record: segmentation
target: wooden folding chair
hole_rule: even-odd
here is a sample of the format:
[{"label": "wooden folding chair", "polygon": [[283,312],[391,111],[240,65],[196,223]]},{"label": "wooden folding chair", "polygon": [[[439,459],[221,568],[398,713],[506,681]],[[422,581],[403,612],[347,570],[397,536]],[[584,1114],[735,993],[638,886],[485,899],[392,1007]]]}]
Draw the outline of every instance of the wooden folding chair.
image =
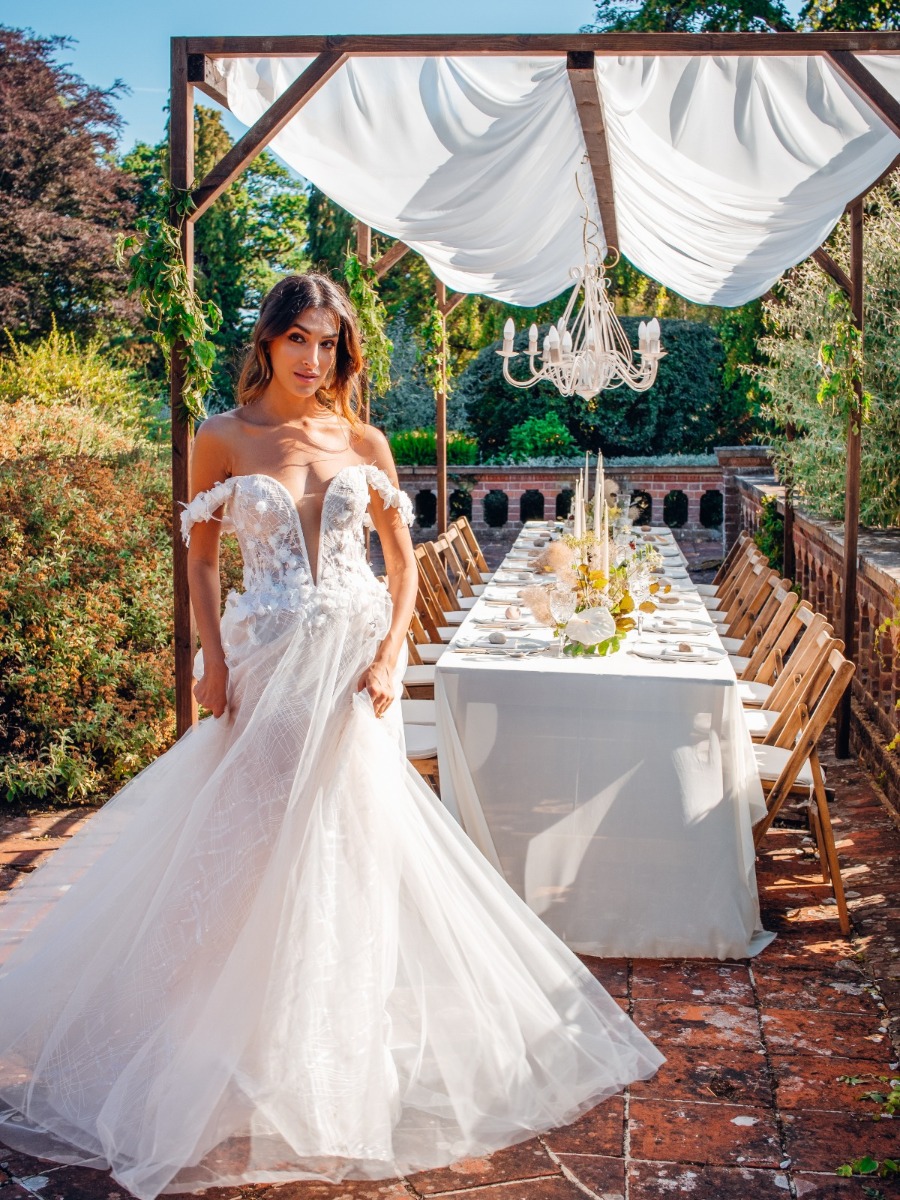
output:
[{"label": "wooden folding chair", "polygon": [[766,800],[767,816],[754,827],[754,842],[758,848],[787,798],[798,798],[805,801],[808,818],[817,844],[824,882],[831,882],[842,933],[849,933],[850,925],[824,783],[824,777],[817,750],[818,741],[835,710],[854,673],[854,665],[835,647],[830,650],[818,680],[818,697],[811,709],[802,703],[797,707],[796,718],[783,732],[778,745],[756,744],[754,750]]},{"label": "wooden folding chair", "polygon": [[765,562],[765,557],[754,543],[748,539],[742,544],[740,552],[731,562],[729,571],[719,584],[705,585],[701,584],[695,585],[707,608],[725,610],[732,605],[735,595],[740,588],[745,577],[756,563]]},{"label": "wooden folding chair", "polygon": [[[772,647],[798,605],[798,597],[792,590],[789,580],[783,579],[773,585],[760,611],[743,638],[734,638],[722,637],[723,646],[727,650],[751,661],[754,655],[764,646]],[[762,656],[769,652],[767,648]]]},{"label": "wooden folding chair", "polygon": [[814,624],[810,633],[802,639],[779,675],[763,705],[756,709],[745,709],[747,725],[753,739],[772,745],[778,745],[783,736],[793,736],[799,727],[797,713],[802,703],[810,710],[817,701],[823,684],[829,654],[834,649],[843,651],[844,643],[835,638],[831,626]]},{"label": "wooden folding chair", "polygon": [[699,593],[706,596],[716,596],[724,581],[730,576],[742,554],[746,553],[748,543],[755,545],[751,536],[748,532],[742,530],[723,560],[714,577],[712,583],[695,585]]},{"label": "wooden folding chair", "polygon": [[460,516],[453,523],[459,530],[463,540],[477,568],[481,573],[483,582],[488,582],[493,575],[489,569],[480,546],[470,523],[465,516]]},{"label": "wooden folding chair", "polygon": [[443,538],[445,538],[455,561],[458,565],[460,571],[464,574],[472,594],[481,596],[487,585],[483,577],[484,573],[479,568],[458,526],[452,523]]}]

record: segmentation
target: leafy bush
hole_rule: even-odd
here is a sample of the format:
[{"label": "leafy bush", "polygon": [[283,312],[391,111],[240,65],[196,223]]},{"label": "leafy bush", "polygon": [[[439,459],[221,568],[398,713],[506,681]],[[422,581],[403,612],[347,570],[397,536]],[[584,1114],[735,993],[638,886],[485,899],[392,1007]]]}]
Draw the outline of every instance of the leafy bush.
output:
[{"label": "leafy bush", "polygon": [[9,348],[7,354],[0,358],[0,404],[25,402],[37,406],[65,406],[99,414],[111,429],[143,431],[154,423],[156,405],[143,389],[141,379],[131,371],[115,366],[97,338],[79,346],[73,334],[60,332],[55,324],[44,338],[29,344],[21,343],[8,334]]},{"label": "leafy bush", "polygon": [[[435,465],[437,460],[436,433],[434,429],[415,429],[392,434],[389,438],[390,447],[396,463],[404,465]],[[447,462],[452,465],[472,465],[478,462],[478,445],[475,439],[454,431],[449,431],[447,437]]]},{"label": "leafy bush", "polygon": [[509,457],[515,461],[522,461],[543,456],[565,456],[577,453],[578,448],[572,436],[556,412],[550,412],[545,417],[533,416],[511,430],[507,448]]},{"label": "leafy bush", "polygon": [[[836,342],[840,329],[848,327],[848,303],[811,259],[794,269],[773,298],[764,302],[767,335],[759,342],[768,362],[751,370],[769,394],[764,413],[779,430],[772,439],[776,463],[782,478],[792,480],[796,502],[821,516],[839,520],[843,517],[847,419],[843,405],[822,386],[825,381],[820,360],[822,347]],[[894,174],[889,184],[872,191],[866,201],[865,326],[862,379],[869,400],[861,432],[861,518],[864,524],[890,526],[900,524],[900,473],[897,469],[897,447],[900,442],[900,174]],[[843,221],[833,233],[828,252],[849,271],[849,233]]]},{"label": "leafy bush", "polygon": [[761,511],[758,529],[754,535],[754,541],[761,551],[768,559],[771,567],[781,574],[783,570],[784,548],[784,519],[777,506],[777,498],[773,496],[764,496],[761,500]]},{"label": "leafy bush", "polygon": [[0,788],[6,799],[28,805],[100,800],[169,745],[174,732],[172,714],[170,495],[166,463],[156,457],[111,459],[28,456],[0,465]]},{"label": "leafy bush", "polygon": [[[708,452],[716,443],[732,443],[749,435],[743,419],[736,425],[733,396],[722,387],[723,349],[714,327],[694,321],[662,320],[662,341],[667,354],[661,361],[656,382],[648,391],[639,394],[625,387],[603,393],[588,402],[577,396],[565,398],[550,384],[544,382],[530,389],[516,389],[504,380],[496,343],[482,350],[460,375],[453,396],[464,405],[469,429],[477,436],[483,458],[504,452],[513,429],[533,418],[545,418],[554,413],[582,449],[602,449],[605,455],[649,455]],[[622,326],[636,347],[639,317],[621,317]],[[528,333],[523,329],[516,337],[516,350],[526,349]],[[523,369],[515,360],[511,368],[514,374]]]},{"label": "leafy bush", "polygon": [[[373,395],[370,399],[372,420],[387,432],[392,432],[427,427],[435,421],[435,393],[428,381],[422,346],[413,327],[403,314],[388,323],[387,334],[391,341],[390,386],[383,395]],[[448,423],[455,428],[463,428],[465,419],[464,409],[451,389],[447,404]]]}]

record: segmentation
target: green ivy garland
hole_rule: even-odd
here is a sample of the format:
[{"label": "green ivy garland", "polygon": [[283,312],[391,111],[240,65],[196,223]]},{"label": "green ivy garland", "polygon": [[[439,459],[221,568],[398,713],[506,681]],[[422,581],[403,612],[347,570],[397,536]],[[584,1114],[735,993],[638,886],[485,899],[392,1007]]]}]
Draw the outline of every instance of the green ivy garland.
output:
[{"label": "green ivy garland", "polygon": [[436,297],[432,297],[428,309],[428,314],[421,330],[422,365],[426,381],[435,393],[442,390],[444,383],[444,358],[445,324]]},{"label": "green ivy garland", "polygon": [[344,261],[343,273],[349,297],[355,309],[363,342],[366,359],[368,386],[378,395],[384,394],[390,387],[390,370],[393,345],[386,333],[387,313],[377,289],[377,275],[372,267],[364,265],[356,254],[348,250]]},{"label": "green ivy garland", "polygon": [[[151,323],[153,339],[162,350],[166,364],[170,368],[172,347],[180,342],[184,366],[183,405],[190,418],[201,421],[206,415],[203,398],[211,383],[216,350],[210,338],[221,327],[222,313],[213,301],[202,302],[189,284],[177,230],[163,215],[137,220],[134,234],[118,236],[116,244],[116,262],[129,271],[128,295],[139,293],[141,305]],[[174,210],[180,218],[185,219],[194,206],[190,191],[170,187],[161,199],[160,212]]]},{"label": "green ivy garland", "polygon": [[[848,416],[855,415],[857,403],[856,386],[862,377],[863,363],[862,334],[850,316],[848,303],[844,291],[833,291],[828,298],[828,306],[837,313],[830,340],[821,342],[818,358],[822,378],[816,393],[819,405],[830,404]],[[860,417],[863,422],[867,419],[871,398],[870,393],[863,391]],[[860,429],[854,427],[854,432],[858,434]]]}]

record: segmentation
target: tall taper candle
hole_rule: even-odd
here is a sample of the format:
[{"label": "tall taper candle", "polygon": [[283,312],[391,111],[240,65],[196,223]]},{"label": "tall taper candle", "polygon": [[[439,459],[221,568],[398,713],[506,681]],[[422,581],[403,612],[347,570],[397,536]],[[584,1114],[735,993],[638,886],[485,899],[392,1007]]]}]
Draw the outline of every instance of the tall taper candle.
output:
[{"label": "tall taper candle", "polygon": [[601,569],[608,582],[609,578],[609,531],[608,508],[604,499],[602,504],[603,512],[601,535]]}]

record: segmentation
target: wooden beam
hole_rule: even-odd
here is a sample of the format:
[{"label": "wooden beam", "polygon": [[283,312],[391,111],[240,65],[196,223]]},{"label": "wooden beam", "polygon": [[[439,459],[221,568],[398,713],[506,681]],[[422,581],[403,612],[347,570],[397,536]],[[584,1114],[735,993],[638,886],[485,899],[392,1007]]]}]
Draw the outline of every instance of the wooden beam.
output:
[{"label": "wooden beam", "polygon": [[189,217],[194,222],[285,126],[318,90],[340,69],[347,55],[326,50],[276,99],[257,121],[208,174],[193,192],[195,207]]},{"label": "wooden beam", "polygon": [[436,394],[436,426],[437,518],[437,530],[439,534],[446,532],[448,524],[447,429],[447,352],[445,308],[448,302],[446,287],[440,280],[435,280],[436,299],[441,315],[441,379],[440,386]]},{"label": "wooden beam", "polygon": [[851,279],[827,252],[820,246],[811,256],[822,268],[825,272],[844,292],[849,300],[852,295],[852,288]]},{"label": "wooden beam", "polygon": [[900,154],[898,154],[884,171],[856,197],[846,205],[845,212],[849,213],[857,201],[864,201],[870,191],[877,187],[882,183],[900,167]]},{"label": "wooden beam", "polygon": [[227,87],[225,78],[215,61],[203,54],[192,54],[187,56],[187,75],[188,81],[205,94],[223,107],[228,109]]},{"label": "wooden beam", "polygon": [[817,56],[832,50],[877,54],[900,53],[900,31],[853,30],[832,32],[722,33],[655,33],[411,35],[359,35],[192,37],[187,39],[188,53],[199,53],[217,57],[311,57],[328,51],[365,56],[455,56],[488,55],[560,56],[572,51],[588,51],[608,56],[763,55]]},{"label": "wooden beam", "polygon": [[606,246],[618,249],[618,235],[612,175],[602,98],[598,88],[594,67],[595,55],[592,51],[569,52],[567,56],[567,71],[583,134],[596,192]]},{"label": "wooden beam", "polygon": [[[173,572],[176,735],[180,737],[197,722],[197,703],[193,693],[193,661],[196,645],[196,629],[191,608],[187,567],[187,549],[180,535],[180,518],[182,507],[189,500],[189,468],[193,429],[192,422],[183,407],[184,375],[183,343],[176,342],[171,351],[170,376]],[[194,176],[194,141],[193,88],[188,79],[185,39],[173,38],[171,44],[171,83],[169,151],[171,185],[178,189],[186,189]],[[181,218],[173,204],[168,217],[177,230],[190,286],[193,282],[194,255],[193,224]]]},{"label": "wooden beam", "polygon": [[385,276],[392,267],[404,257],[410,248],[402,241],[398,241],[386,251],[379,258],[373,265],[376,275],[379,280]]},{"label": "wooden beam", "polygon": [[366,267],[371,266],[372,246],[372,234],[371,227],[364,223],[358,220],[354,222],[356,235],[356,254],[361,264]]},{"label": "wooden beam", "polygon": [[869,105],[872,109],[896,136],[900,138],[900,104],[852,52],[845,50],[836,50],[827,52],[827,59],[844,79]]},{"label": "wooden beam", "polygon": [[447,295],[445,286],[441,285],[443,288],[443,301],[439,300],[438,304],[442,315],[446,318],[462,301],[466,299],[469,293],[454,292]]},{"label": "wooden beam", "polygon": [[[844,655],[854,663],[857,657],[857,599],[861,456],[861,433],[863,402],[863,379],[854,380],[854,398],[848,417],[845,480],[845,501],[843,535],[843,559],[841,609],[841,636],[845,644]],[[864,254],[863,249],[864,211],[861,199],[855,205],[850,215],[851,229],[851,305],[854,323],[862,336],[864,329]],[[836,714],[836,757],[845,759],[850,757],[851,698],[852,686],[847,687]]]}]

